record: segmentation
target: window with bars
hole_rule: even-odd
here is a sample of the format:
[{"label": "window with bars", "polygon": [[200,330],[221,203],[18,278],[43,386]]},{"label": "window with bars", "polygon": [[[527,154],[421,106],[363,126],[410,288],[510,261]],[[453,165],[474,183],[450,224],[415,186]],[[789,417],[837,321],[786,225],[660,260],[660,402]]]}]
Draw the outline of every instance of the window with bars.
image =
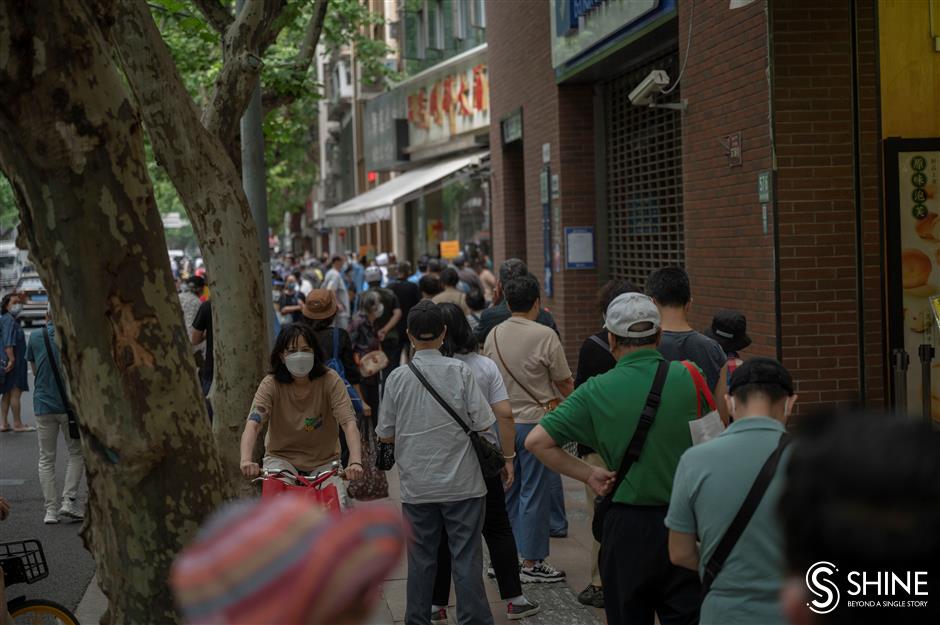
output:
[{"label": "window with bars", "polygon": [[[674,110],[633,106],[628,95],[653,69],[665,69],[674,81],[677,75],[675,55],[661,59],[618,78],[608,84],[606,101],[608,250],[610,277],[628,279],[641,289],[650,272],[666,265],[684,265],[684,229],[682,191],[682,172],[681,113]],[[669,95],[661,98],[660,102],[679,102],[678,88]]]}]

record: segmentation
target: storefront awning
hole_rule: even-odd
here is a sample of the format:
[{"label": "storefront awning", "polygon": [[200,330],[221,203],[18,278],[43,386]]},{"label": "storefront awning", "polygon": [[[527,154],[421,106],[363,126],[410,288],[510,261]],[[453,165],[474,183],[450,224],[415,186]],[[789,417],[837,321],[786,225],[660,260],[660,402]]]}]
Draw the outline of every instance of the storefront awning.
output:
[{"label": "storefront awning", "polygon": [[420,196],[428,186],[437,183],[471,165],[478,164],[487,153],[483,151],[438,162],[405,172],[395,178],[325,211],[324,222],[327,227],[348,227],[362,225],[390,219],[392,207]]}]

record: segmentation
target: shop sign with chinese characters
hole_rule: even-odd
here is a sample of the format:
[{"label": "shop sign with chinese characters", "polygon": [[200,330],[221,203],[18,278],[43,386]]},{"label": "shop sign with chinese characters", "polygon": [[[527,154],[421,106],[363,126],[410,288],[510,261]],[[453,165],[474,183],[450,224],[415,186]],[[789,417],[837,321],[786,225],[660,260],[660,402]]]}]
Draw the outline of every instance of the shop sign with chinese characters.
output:
[{"label": "shop sign with chinese characters", "polygon": [[478,60],[469,65],[457,67],[428,83],[417,86],[407,92],[407,115],[409,131],[409,148],[413,149],[445,143],[453,138],[473,131],[487,128],[490,122],[489,89],[487,64]]}]

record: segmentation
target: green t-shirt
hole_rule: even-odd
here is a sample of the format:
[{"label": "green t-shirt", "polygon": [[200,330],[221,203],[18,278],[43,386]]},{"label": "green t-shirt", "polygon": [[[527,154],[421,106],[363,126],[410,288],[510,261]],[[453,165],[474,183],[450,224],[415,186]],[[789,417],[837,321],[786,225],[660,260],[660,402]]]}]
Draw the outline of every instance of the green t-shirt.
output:
[{"label": "green t-shirt", "polygon": [[[595,449],[613,472],[619,467],[637,425],[659,363],[664,358],[653,348],[639,350],[622,357],[611,371],[591,378],[580,386],[555,410],[543,418],[540,423],[558,445],[575,442]],[[628,472],[613,498],[613,502],[637,505],[665,506],[669,503],[675,471],[682,453],[692,445],[689,422],[697,418],[697,394],[690,372],[679,362],[671,362],[663,390],[661,403],[640,456]]]},{"label": "green t-shirt", "polygon": [[[777,446],[785,429],[781,423],[768,417],[748,417],[734,422],[717,438],[689,450],[682,457],[676,474],[672,498],[665,523],[670,530],[697,535],[700,542],[699,571],[700,575],[737,513],[764,463]],[[782,625],[786,622],[779,603],[783,567],[782,536],[776,511],[790,453],[789,449],[784,452],[773,479],[744,531],[735,545],[701,607],[700,621],[701,625],[744,625],[754,623],[765,625]]]}]

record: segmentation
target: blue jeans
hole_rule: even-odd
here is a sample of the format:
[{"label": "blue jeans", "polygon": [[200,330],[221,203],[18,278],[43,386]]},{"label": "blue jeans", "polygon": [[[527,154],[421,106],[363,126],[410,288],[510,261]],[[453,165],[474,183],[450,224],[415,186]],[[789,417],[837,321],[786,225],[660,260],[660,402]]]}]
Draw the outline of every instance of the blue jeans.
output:
[{"label": "blue jeans", "polygon": [[514,462],[515,480],[506,494],[506,506],[520,556],[525,560],[544,560],[549,553],[551,494],[550,471],[533,455],[525,449],[524,443],[527,436],[536,424],[515,424],[515,449],[516,457]]},{"label": "blue jeans", "polygon": [[552,534],[566,534],[568,531],[568,523],[566,515],[563,483],[560,475],[551,470],[547,470],[550,487],[550,530]]}]

